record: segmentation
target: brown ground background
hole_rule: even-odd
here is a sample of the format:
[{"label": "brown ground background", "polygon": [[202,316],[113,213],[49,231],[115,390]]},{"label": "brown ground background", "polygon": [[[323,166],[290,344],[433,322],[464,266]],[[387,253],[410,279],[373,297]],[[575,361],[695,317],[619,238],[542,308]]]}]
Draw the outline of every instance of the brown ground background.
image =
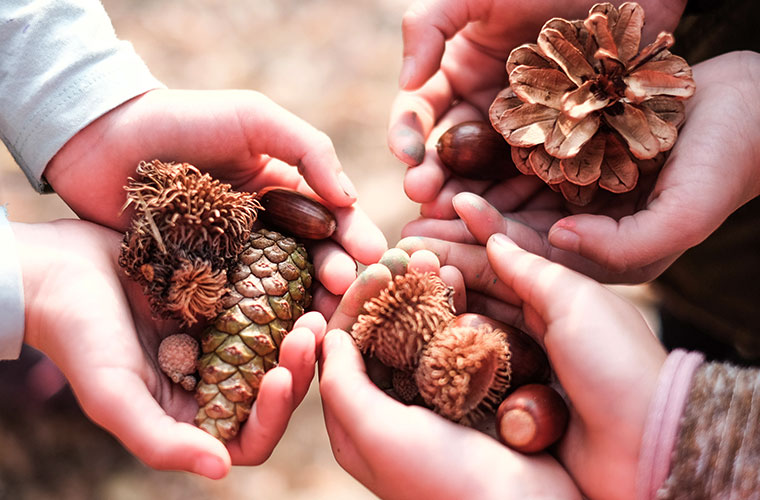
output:
[{"label": "brown ground background", "polygon": [[[402,188],[403,168],[388,152],[384,135],[388,114],[395,91],[401,56],[400,22],[409,0],[102,0],[120,37],[132,41],[155,75],[172,88],[210,89],[221,88],[246,88],[261,91],[330,135],[345,169],[357,186],[361,203],[392,244],[398,240],[402,224],[416,216],[416,207],[404,197]],[[44,386],[31,392],[20,388],[38,386],[50,367],[43,363],[30,370],[25,364],[4,363],[0,374],[0,498],[73,500],[202,499],[357,499],[374,497],[336,464],[329,449],[316,384],[293,416],[286,435],[268,462],[260,467],[235,467],[227,478],[215,482],[180,472],[159,472],[148,469],[125,452],[116,441],[83,418],[65,389],[46,399]],[[14,221],[37,222],[74,215],[56,195],[37,196],[5,150],[0,150],[0,200],[8,205]]]}]

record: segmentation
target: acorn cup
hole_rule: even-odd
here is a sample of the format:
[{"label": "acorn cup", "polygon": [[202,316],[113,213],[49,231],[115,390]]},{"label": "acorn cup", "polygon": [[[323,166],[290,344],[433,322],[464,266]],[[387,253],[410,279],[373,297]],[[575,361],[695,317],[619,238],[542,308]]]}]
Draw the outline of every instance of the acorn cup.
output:
[{"label": "acorn cup", "polygon": [[388,369],[392,374],[390,380],[398,398],[407,403],[415,401],[418,393],[424,405],[450,420],[467,425],[476,425],[486,414],[493,414],[509,390],[530,382],[546,382],[550,375],[548,360],[538,344],[521,331],[477,314],[455,315],[450,300],[452,290],[435,274],[410,271],[397,276],[377,296],[367,300],[351,332],[359,348],[371,362],[370,378],[388,384]]},{"label": "acorn cup", "polygon": [[539,384],[528,384],[518,388],[504,399],[498,409],[496,417],[496,426],[499,437],[502,442],[511,448],[524,453],[535,453],[543,450],[555,443],[563,435],[569,421],[569,411],[563,399],[559,393],[547,385]]},{"label": "acorn cup", "polygon": [[[262,205],[254,194],[237,192],[186,163],[177,163],[141,162],[126,188],[128,196],[127,206],[134,205],[135,213],[123,241],[119,262],[127,275],[141,284],[156,317],[176,319],[188,327],[200,321],[207,325],[200,339],[201,353],[196,365],[200,378],[195,394],[200,407],[195,420],[195,424],[224,442],[234,438],[249,414],[265,372],[277,365],[280,345],[297,319],[310,304],[314,271],[304,247],[292,237],[254,225]],[[328,237],[336,227],[334,216],[317,202],[290,190],[270,190],[270,198],[263,200],[270,211],[270,222],[297,212],[297,221],[284,224],[292,235],[309,238]],[[167,375],[191,388],[189,369],[184,363],[181,370],[172,366],[164,368]],[[190,351],[186,344],[176,342],[186,357]],[[175,347],[162,357],[174,361]]]}]

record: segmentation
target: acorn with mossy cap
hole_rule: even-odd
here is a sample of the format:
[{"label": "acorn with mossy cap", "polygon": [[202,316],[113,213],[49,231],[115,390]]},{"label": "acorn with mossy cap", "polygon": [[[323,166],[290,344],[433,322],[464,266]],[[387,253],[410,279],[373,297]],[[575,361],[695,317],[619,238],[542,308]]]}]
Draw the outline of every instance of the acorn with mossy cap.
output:
[{"label": "acorn with mossy cap", "polygon": [[[452,290],[435,274],[412,270],[398,275],[378,295],[367,300],[351,332],[360,350],[395,370],[411,373],[411,379],[425,404],[448,419],[468,425],[477,424],[486,414],[493,414],[509,389],[530,382],[542,382],[548,380],[550,373],[548,362],[540,346],[522,332],[479,315],[469,314],[455,315],[452,302]],[[404,381],[404,401],[409,402],[408,378],[399,377]]]},{"label": "acorn with mossy cap", "polygon": [[[314,272],[303,245],[290,236],[253,226],[263,205],[255,194],[232,191],[231,186],[212,178],[187,163],[165,163],[157,161],[139,163],[136,177],[127,185],[128,203],[136,208],[131,225],[124,238],[119,262],[128,276],[140,283],[156,316],[178,319],[186,327],[198,322],[212,321],[201,337],[202,354],[196,365],[201,379],[196,389],[196,399],[200,406],[195,423],[222,441],[233,439],[248,416],[265,372],[277,365],[280,344],[296,320],[311,303],[310,289]],[[299,213],[303,226],[310,229],[306,237],[330,233],[335,227],[334,216],[316,202],[293,191],[278,188],[273,197],[270,221],[282,210]],[[291,225],[290,233],[299,237],[299,225]],[[313,231],[321,223],[328,231]],[[180,377],[171,367],[168,376]]]}]

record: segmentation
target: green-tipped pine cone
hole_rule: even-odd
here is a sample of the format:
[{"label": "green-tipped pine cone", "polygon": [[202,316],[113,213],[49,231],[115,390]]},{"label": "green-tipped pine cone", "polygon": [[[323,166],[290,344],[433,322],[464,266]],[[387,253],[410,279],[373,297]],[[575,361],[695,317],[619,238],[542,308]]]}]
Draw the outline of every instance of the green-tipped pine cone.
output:
[{"label": "green-tipped pine cone", "polygon": [[213,324],[204,333],[201,341],[203,354],[199,361],[200,382],[196,390],[196,398],[200,407],[195,419],[196,425],[225,442],[236,436],[242,423],[247,419],[256,396],[264,373],[277,365],[280,344],[297,319],[311,302],[310,287],[312,282],[313,266],[308,260],[304,247],[291,238],[263,229],[252,234],[248,245],[238,257],[239,264],[229,275],[231,292],[224,299],[223,309]]}]

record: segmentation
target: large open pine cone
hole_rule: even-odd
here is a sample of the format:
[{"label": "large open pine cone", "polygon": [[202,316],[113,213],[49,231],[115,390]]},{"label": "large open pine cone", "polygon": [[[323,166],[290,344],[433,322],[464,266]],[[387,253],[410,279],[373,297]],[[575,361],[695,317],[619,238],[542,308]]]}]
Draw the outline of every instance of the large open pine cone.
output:
[{"label": "large open pine cone", "polygon": [[585,20],[568,21],[560,18],[551,19],[541,29],[537,43],[521,45],[511,52],[506,65],[510,86],[499,93],[490,109],[490,120],[511,146],[513,161],[523,173],[538,176],[572,203],[584,205],[590,202],[598,187],[614,193],[628,192],[636,186],[640,170],[646,173],[658,170],[664,161],[664,153],[673,147],[679,127],[684,119],[684,100],[693,95],[695,88],[691,70],[686,61],[670,52],[674,39],[670,33],[661,32],[653,43],[639,50],[644,19],[643,9],[636,3],[626,2],[617,9],[610,3],[594,4]]}]

